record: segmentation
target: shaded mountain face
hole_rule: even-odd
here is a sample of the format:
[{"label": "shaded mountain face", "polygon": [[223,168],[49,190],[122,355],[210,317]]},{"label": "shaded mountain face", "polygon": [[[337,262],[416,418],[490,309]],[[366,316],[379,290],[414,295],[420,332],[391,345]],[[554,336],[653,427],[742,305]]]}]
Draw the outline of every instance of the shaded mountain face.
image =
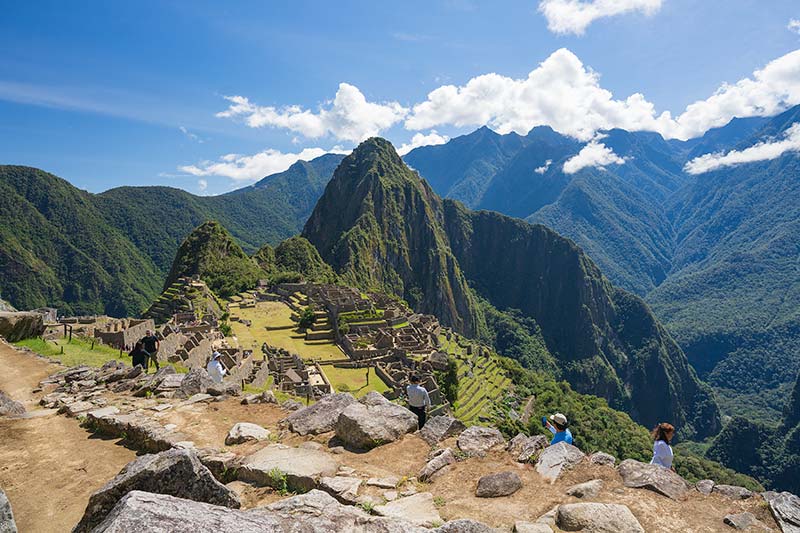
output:
[{"label": "shaded mountain face", "polygon": [[275,279],[276,275],[291,279],[293,274],[297,275],[296,279],[314,283],[334,283],[336,277],[331,267],[323,261],[316,248],[306,239],[298,235],[282,241],[275,249],[268,245],[263,246],[253,257],[258,265]]},{"label": "shaded mountain face", "polygon": [[308,162],[298,162],[286,171],[269,176],[252,186],[221,196],[199,197],[181,190],[165,187],[122,187],[96,195],[78,189],[56,176],[30,167],[0,166],[0,273],[0,294],[18,309],[29,309],[48,305],[58,307],[63,314],[108,314],[114,316],[134,316],[142,312],[159,292],[179,247],[187,235],[206,220],[218,220],[230,229],[235,240],[248,251],[255,251],[266,242],[276,243],[299,232],[342,156],[329,154]]},{"label": "shaded mountain face", "polygon": [[625,408],[637,420],[648,425],[665,420],[675,421],[685,436],[705,437],[719,431],[719,414],[709,390],[699,382],[685,357],[639,298],[615,288],[603,277],[595,264],[573,243],[546,228],[489,212],[472,212],[457,202],[440,200],[418,176],[403,165],[389,143],[381,139],[369,139],[342,161],[302,233],[316,246],[323,258],[348,282],[366,288],[379,288],[412,300],[416,309],[436,315],[459,331],[473,333],[484,326],[470,286],[498,309],[518,309],[539,324],[542,336],[562,373],[578,390],[607,398],[612,404]]}]

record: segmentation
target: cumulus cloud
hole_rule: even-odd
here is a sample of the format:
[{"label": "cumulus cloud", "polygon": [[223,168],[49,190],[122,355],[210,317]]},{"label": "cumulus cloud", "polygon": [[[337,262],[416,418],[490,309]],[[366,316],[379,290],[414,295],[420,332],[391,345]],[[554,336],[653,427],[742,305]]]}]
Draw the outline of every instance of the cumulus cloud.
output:
[{"label": "cumulus cloud", "polygon": [[787,29],[795,33],[800,34],[800,20],[792,18],[789,22],[787,26]]},{"label": "cumulus cloud", "polygon": [[610,148],[601,143],[599,137],[592,140],[581,149],[580,152],[566,161],[563,166],[563,172],[566,174],[573,174],[584,168],[591,167],[595,167],[603,169],[606,165],[615,164],[620,165],[625,163],[624,159],[620,157]]},{"label": "cumulus cloud", "polygon": [[590,24],[597,19],[614,16],[637,11],[649,16],[655,14],[661,7],[663,0],[541,0],[538,8],[548,22],[548,29],[556,33],[572,33],[578,35],[582,35]]},{"label": "cumulus cloud", "polygon": [[445,85],[430,92],[424,102],[415,105],[405,121],[405,127],[412,130],[422,130],[444,125],[465,126],[487,125],[500,133],[516,132],[523,135],[537,125],[548,125],[560,132],[585,141],[592,139],[598,130],[621,128],[633,131],[657,131],[667,138],[687,139],[701,135],[711,128],[722,126],[735,117],[768,116],[800,103],[800,49],[772,61],[749,77],[732,84],[723,83],[710,98],[690,104],[683,113],[674,118],[668,111],[658,114],[654,105],[638,92],[620,100],[600,85],[599,75],[581,62],[577,56],[567,49],[560,49],[553,53],[525,78],[515,79],[494,73],[477,76],[461,86]]},{"label": "cumulus cloud", "polygon": [[552,163],[552,159],[549,159],[545,161],[544,165],[541,166],[534,169],[534,172],[540,174],[544,174],[549,168]]},{"label": "cumulus cloud", "polygon": [[317,138],[328,135],[344,141],[357,142],[379,134],[384,130],[401,121],[409,111],[397,102],[377,103],[369,102],[357,87],[346,83],[341,83],[333,100],[316,113],[296,105],[280,108],[256,105],[244,96],[229,96],[225,97],[230,103],[227,110],[217,113],[217,117],[225,118],[242,117],[247,125],[254,128],[269,126],[287,129],[309,138]]},{"label": "cumulus cloud", "polygon": [[319,148],[307,148],[298,153],[284,153],[274,149],[268,149],[253,155],[228,154],[220,157],[218,161],[204,161],[195,165],[181,166],[179,170],[195,176],[218,176],[227,177],[237,181],[252,181],[260,179],[268,175],[283,171],[299,160],[310,160],[328,153],[348,153],[340,149],[326,150]]},{"label": "cumulus cloud", "polygon": [[721,168],[735,166],[748,163],[775,159],[789,152],[800,152],[800,123],[795,123],[785,131],[781,140],[769,140],[758,143],[741,151],[735,150],[725,153],[706,154],[689,161],[683,169],[690,174],[700,174]]},{"label": "cumulus cloud", "polygon": [[405,155],[414,149],[422,146],[435,145],[439,145],[447,143],[449,140],[449,136],[438,134],[436,130],[432,130],[429,134],[416,133],[411,139],[410,143],[404,143],[397,149],[397,153],[402,156]]}]

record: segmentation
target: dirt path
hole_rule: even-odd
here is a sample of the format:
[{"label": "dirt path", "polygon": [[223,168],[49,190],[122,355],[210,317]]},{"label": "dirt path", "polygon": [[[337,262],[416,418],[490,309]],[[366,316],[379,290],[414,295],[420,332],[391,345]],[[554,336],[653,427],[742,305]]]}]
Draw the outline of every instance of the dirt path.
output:
[{"label": "dirt path", "polygon": [[[0,419],[0,483],[10,500],[17,524],[20,532],[68,532],[82,516],[90,494],[118,473],[121,468],[135,457],[134,452],[109,441],[93,438],[72,419],[55,415],[20,419]],[[30,355],[20,353],[0,341],[0,387],[14,399],[23,402],[28,410],[36,414],[36,398],[32,391],[41,379],[57,371],[59,367]]]}]

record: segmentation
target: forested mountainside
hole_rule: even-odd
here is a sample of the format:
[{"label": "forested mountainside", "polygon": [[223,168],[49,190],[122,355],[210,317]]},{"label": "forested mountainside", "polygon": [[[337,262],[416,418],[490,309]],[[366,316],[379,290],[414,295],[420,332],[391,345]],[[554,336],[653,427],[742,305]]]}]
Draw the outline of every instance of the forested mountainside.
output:
[{"label": "forested mountainside", "polygon": [[[774,118],[736,119],[691,141],[665,141],[659,134],[612,130],[599,140],[625,162],[581,169],[569,175],[563,171],[564,163],[585,146],[545,128],[535,128],[526,136],[490,134],[480,130],[442,145],[418,148],[404,157],[438,192],[476,208],[494,210],[545,225],[574,240],[593,259],[612,282],[645,298],[703,377],[716,387],[726,412],[771,416],[779,414],[800,364],[792,355],[800,349],[797,310],[800,306],[799,272],[800,240],[797,233],[800,177],[796,153],[790,152],[778,159],[692,175],[683,171],[686,162],[705,154],[746,148],[768,139],[781,139],[788,128],[798,120],[798,107]],[[483,194],[477,197],[460,194],[459,183],[482,182]],[[494,154],[484,162],[482,154],[497,146],[510,146],[501,162]],[[453,173],[459,158],[470,158],[470,173]],[[492,168],[479,176],[475,169]],[[447,187],[436,188],[445,177]],[[459,146],[469,146],[462,155]]]},{"label": "forested mountainside", "polygon": [[309,162],[298,162],[284,172],[268,176],[252,186],[219,196],[201,197],[176,189],[164,187],[122,187],[96,195],[78,189],[54,175],[30,167],[0,166],[0,210],[3,220],[0,230],[0,294],[17,308],[27,309],[48,305],[58,307],[62,313],[105,313],[115,316],[137,315],[142,312],[159,292],[179,247],[189,233],[206,220],[217,220],[223,223],[243,250],[253,252],[265,243],[273,244],[298,233],[342,156],[326,155]]},{"label": "forested mountainside", "polygon": [[638,297],[613,287],[594,264],[575,244],[541,225],[535,226],[494,213],[475,213],[452,201],[443,202],[419,176],[409,170],[386,140],[374,138],[364,142],[340,163],[302,233],[317,248],[322,256],[346,282],[365,288],[383,290],[404,298],[421,311],[435,314],[446,324],[470,335],[484,335],[487,325],[480,298],[500,310],[515,309],[534,324],[558,370],[578,391],[598,395],[629,411],[635,419],[648,425],[666,419],[677,421],[685,436],[706,437],[720,430],[719,413],[709,389],[700,383],[681,351]]}]

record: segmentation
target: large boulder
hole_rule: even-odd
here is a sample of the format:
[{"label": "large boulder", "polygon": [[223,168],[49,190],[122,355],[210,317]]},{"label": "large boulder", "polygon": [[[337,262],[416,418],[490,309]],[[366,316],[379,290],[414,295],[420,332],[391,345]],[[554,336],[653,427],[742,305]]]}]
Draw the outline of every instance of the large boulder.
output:
[{"label": "large boulder", "polygon": [[476,497],[489,498],[507,496],[517,492],[522,486],[522,481],[516,472],[506,471],[502,472],[483,476],[478,480],[476,491]]},{"label": "large boulder", "polygon": [[579,498],[592,498],[598,495],[602,489],[604,484],[602,479],[597,479],[571,486],[566,490],[566,494]]},{"label": "large boulder", "polygon": [[457,439],[457,446],[461,451],[470,456],[484,456],[488,450],[505,443],[505,439],[500,431],[494,428],[490,428],[479,426],[471,426],[462,432]]},{"label": "large boulder", "polygon": [[423,492],[395,500],[384,505],[376,506],[373,511],[380,516],[389,517],[410,522],[418,526],[425,527],[431,527],[436,524],[443,522],[434,503],[432,493]]},{"label": "large boulder", "polygon": [[565,531],[580,531],[584,533],[645,533],[644,529],[627,506],[616,504],[590,503],[576,503],[574,504],[563,504],[558,507],[556,518],[556,526]]},{"label": "large boulder", "polygon": [[336,435],[347,446],[358,449],[370,449],[397,440],[405,434],[417,429],[418,418],[415,414],[403,407],[392,403],[377,393],[370,393],[360,402],[354,402],[347,406],[340,414],[335,425]]},{"label": "large boulder", "polygon": [[90,531],[104,520],[106,516],[125,495],[132,491],[143,491],[168,495],[211,504],[234,508],[239,508],[241,504],[237,494],[218,482],[207,468],[203,466],[193,450],[172,449],[162,453],[145,455],[126,465],[118,475],[101,488],[92,494],[82,519],[74,529],[73,533]]},{"label": "large boulder", "polygon": [[689,486],[683,478],[671,470],[657,465],[647,464],[631,459],[626,459],[617,467],[626,487],[648,489],[676,500],[684,498],[689,490]]},{"label": "large boulder", "polygon": [[365,533],[421,533],[428,531],[408,522],[395,519],[371,516],[356,507],[339,504],[336,500],[324,492],[313,490],[308,493],[288,498],[264,507],[243,511],[157,494],[135,491],[129,493],[94,531],[98,533],[126,533],[134,531],[154,531],[176,533],[192,533],[211,531],[218,533],[259,533],[267,531],[279,533],[353,531]]},{"label": "large boulder", "polygon": [[507,451],[516,456],[517,462],[529,462],[531,458],[537,456],[541,451],[547,447],[549,442],[547,438],[542,435],[527,436],[520,433],[508,442]]},{"label": "large boulder", "polygon": [[695,485],[696,490],[702,494],[707,496],[712,493],[715,482],[712,480],[707,479],[698,481]]},{"label": "large boulder", "polygon": [[578,448],[564,442],[560,442],[554,445],[549,446],[542,451],[536,463],[536,469],[539,474],[553,483],[564,472],[570,469],[584,460],[585,456]]},{"label": "large boulder", "polygon": [[616,458],[610,454],[603,452],[599,451],[592,454],[589,458],[590,463],[593,464],[609,466],[614,466],[616,462]]},{"label": "large boulder", "polygon": [[255,442],[264,440],[270,437],[270,431],[256,424],[244,422],[240,422],[233,426],[226,437],[225,444],[229,446],[246,442]]},{"label": "large boulder", "polygon": [[466,429],[466,426],[459,420],[450,416],[444,415],[438,415],[428,419],[424,426],[419,432],[419,436],[430,445],[433,446],[439,442],[460,433]]},{"label": "large boulder", "polygon": [[333,430],[340,414],[346,407],[356,402],[355,398],[347,393],[337,393],[323,396],[318,402],[310,406],[298,409],[288,416],[285,420],[290,430],[301,435],[326,433]]},{"label": "large boulder", "polygon": [[0,417],[5,416],[11,417],[14,416],[20,416],[26,413],[23,404],[12,399],[1,390],[0,391]]},{"label": "large boulder", "polygon": [[447,466],[453,464],[457,461],[455,455],[449,447],[442,450],[437,450],[427,463],[418,474],[418,479],[424,482],[429,480],[438,472]]},{"label": "large boulder", "polygon": [[775,492],[769,491],[762,494],[763,498],[767,501],[773,517],[783,533],[800,533],[800,497],[788,492]]},{"label": "large boulder", "polygon": [[28,338],[41,336],[45,330],[43,316],[42,314],[33,312],[0,312],[0,336],[4,338],[9,342],[16,342]]},{"label": "large boulder", "polygon": [[764,531],[771,531],[771,529],[764,523],[757,519],[757,518],[753,513],[747,512],[741,512],[743,513],[729,514],[724,517],[723,522],[727,525],[737,530]]},{"label": "large boulder", "polygon": [[713,492],[735,500],[742,500],[747,499],[753,496],[753,493],[749,490],[743,487],[723,484],[715,484],[712,489]]},{"label": "large boulder", "polygon": [[336,476],[339,466],[338,462],[329,454],[319,450],[308,448],[295,448],[279,444],[272,444],[243,459],[237,475],[240,480],[255,483],[262,486],[275,486],[285,483],[285,489],[303,492],[316,488],[320,478]]},{"label": "large boulder", "polygon": [[0,487],[0,533],[17,533],[17,529],[13,515],[10,503],[4,491]]},{"label": "large boulder", "polygon": [[358,492],[362,482],[361,478],[344,476],[335,476],[333,477],[322,477],[319,481],[319,488],[334,497],[340,502],[344,504],[354,505],[357,502]]},{"label": "large boulder", "polygon": [[206,370],[201,368],[194,368],[180,380],[179,386],[175,392],[174,397],[185,399],[197,394],[206,393],[209,387],[214,385],[213,381]]},{"label": "large boulder", "polygon": [[[462,518],[446,522],[445,524],[435,530],[436,533],[500,533],[500,530],[495,529],[475,520]],[[551,531],[547,533],[553,533]]]}]

